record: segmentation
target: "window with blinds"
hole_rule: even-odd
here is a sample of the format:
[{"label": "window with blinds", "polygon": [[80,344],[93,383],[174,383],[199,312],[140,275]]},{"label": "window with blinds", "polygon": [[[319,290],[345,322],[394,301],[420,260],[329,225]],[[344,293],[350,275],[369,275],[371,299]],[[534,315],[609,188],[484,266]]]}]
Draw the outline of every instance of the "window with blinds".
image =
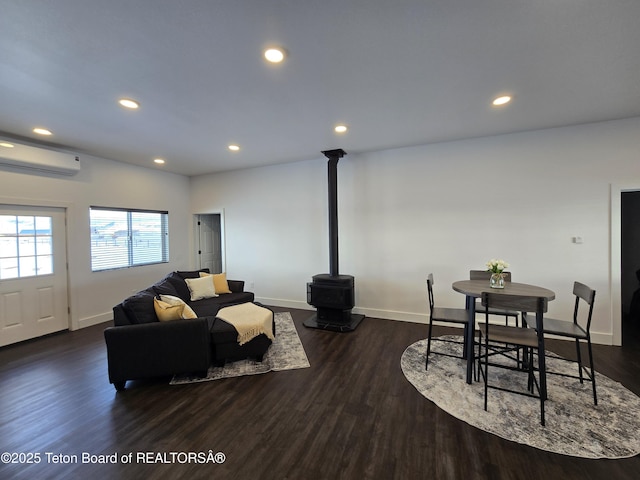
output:
[{"label": "window with blinds", "polygon": [[127,209],[116,209],[100,207],[90,207],[91,246],[91,265],[92,271],[97,271],[122,268],[168,262],[169,257],[168,234],[168,211],[151,211]]}]

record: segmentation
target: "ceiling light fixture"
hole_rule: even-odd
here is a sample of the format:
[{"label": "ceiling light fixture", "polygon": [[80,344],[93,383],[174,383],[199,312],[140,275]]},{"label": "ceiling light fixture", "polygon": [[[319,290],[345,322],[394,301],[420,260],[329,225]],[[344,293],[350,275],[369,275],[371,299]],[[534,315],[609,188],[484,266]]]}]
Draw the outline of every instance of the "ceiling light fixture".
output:
[{"label": "ceiling light fixture", "polygon": [[241,148],[237,145],[235,144],[231,144],[227,146],[230,151],[239,151],[240,149]]},{"label": "ceiling light fixture", "polygon": [[347,132],[348,128],[346,125],[345,125],[339,124],[341,125],[337,125],[334,127],[334,131],[337,133],[343,133]]},{"label": "ceiling light fixture", "polygon": [[44,128],[38,127],[37,127],[33,129],[33,132],[40,135],[44,135],[47,136],[52,135],[52,132],[49,130]]},{"label": "ceiling light fixture", "polygon": [[279,47],[271,47],[264,51],[264,56],[267,61],[271,63],[282,63],[286,55],[284,49]]},{"label": "ceiling light fixture", "polygon": [[156,158],[152,161],[154,161],[154,163],[159,164],[165,164],[165,160],[160,158]]},{"label": "ceiling light fixture", "polygon": [[131,99],[125,98],[121,98],[118,102],[120,105],[126,108],[131,109],[138,109],[140,105],[137,101]]},{"label": "ceiling light fixture", "polygon": [[496,98],[493,100],[492,105],[496,106],[500,106],[504,105],[508,103],[512,100],[512,97],[508,95],[504,95]]},{"label": "ceiling light fixture", "polygon": [[0,142],[0,147],[9,148],[14,148],[14,145],[10,143],[6,142]]}]

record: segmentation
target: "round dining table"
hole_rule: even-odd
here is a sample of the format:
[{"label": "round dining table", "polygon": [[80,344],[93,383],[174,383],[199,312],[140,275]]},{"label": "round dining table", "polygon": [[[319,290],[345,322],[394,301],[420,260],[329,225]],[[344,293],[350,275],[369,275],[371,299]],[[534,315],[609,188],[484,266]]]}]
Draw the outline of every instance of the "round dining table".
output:
[{"label": "round dining table", "polygon": [[454,282],[452,285],[453,290],[466,295],[466,307],[469,313],[468,328],[466,329],[465,348],[467,364],[466,379],[468,384],[472,384],[473,370],[473,350],[476,311],[475,310],[475,299],[481,297],[483,292],[487,292],[508,295],[521,295],[528,296],[543,297],[550,301],[555,299],[555,292],[546,288],[527,284],[512,282],[505,282],[504,288],[490,288],[488,280],[462,280]]}]

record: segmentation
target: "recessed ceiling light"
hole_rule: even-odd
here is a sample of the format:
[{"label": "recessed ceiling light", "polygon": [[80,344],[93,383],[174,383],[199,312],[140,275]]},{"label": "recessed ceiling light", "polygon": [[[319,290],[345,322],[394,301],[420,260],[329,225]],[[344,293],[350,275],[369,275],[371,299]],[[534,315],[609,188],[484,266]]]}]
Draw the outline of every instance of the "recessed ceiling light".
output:
[{"label": "recessed ceiling light", "polygon": [[160,158],[156,158],[152,161],[154,161],[154,163],[159,164],[164,164],[165,162],[165,160]]},{"label": "recessed ceiling light", "polygon": [[131,109],[138,109],[140,105],[139,106],[139,102],[136,101],[131,99],[125,98],[123,98],[118,101],[120,105],[126,108]]},{"label": "recessed ceiling light", "polygon": [[266,50],[265,49],[264,56],[266,60],[272,63],[280,63],[284,60],[285,56],[285,50],[279,47],[273,47]]},{"label": "recessed ceiling light", "polygon": [[228,149],[232,151],[239,151],[240,149],[240,147],[238,145],[234,144],[230,144],[229,146],[228,144]]},{"label": "recessed ceiling light", "polygon": [[512,100],[512,96],[505,95],[495,98],[492,103],[495,106],[500,106],[504,105],[508,103]]},{"label": "recessed ceiling light", "polygon": [[0,147],[9,148],[14,148],[14,145],[10,143],[6,142],[0,142]]},{"label": "recessed ceiling light", "polygon": [[52,135],[52,132],[47,129],[38,127],[33,129],[33,132],[40,135],[45,135],[47,136]]},{"label": "recessed ceiling light", "polygon": [[342,125],[337,125],[334,127],[334,131],[337,133],[343,133],[347,132],[348,128],[346,125],[344,125],[340,124]]}]

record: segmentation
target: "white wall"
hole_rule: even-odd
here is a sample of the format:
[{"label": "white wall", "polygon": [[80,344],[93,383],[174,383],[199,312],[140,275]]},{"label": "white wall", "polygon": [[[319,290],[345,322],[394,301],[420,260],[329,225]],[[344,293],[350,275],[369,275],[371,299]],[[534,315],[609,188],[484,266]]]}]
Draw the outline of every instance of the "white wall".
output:
[{"label": "white wall", "polygon": [[[541,285],[556,291],[557,299],[549,304],[551,315],[570,316],[572,306],[571,285],[577,279],[598,290],[593,331],[599,342],[612,343],[615,330],[613,310],[619,310],[619,267],[609,259],[618,242],[619,214],[610,215],[610,203],[616,204],[616,189],[640,188],[640,118],[626,120],[360,154],[348,153],[338,164],[340,239],[340,272],[356,276],[356,311],[375,317],[422,321],[426,320],[425,277],[430,271],[435,274],[437,302],[443,305],[462,306],[463,298],[451,290],[451,282],[467,277],[469,268],[482,268],[490,257],[503,257],[511,263],[514,280]],[[306,284],[314,274],[328,272],[326,158],[319,153],[316,160],[191,178],[82,155],[82,170],[77,176],[60,178],[0,171],[0,203],[67,207],[71,322],[72,329],[110,320],[112,306],[172,270],[193,267],[193,213],[224,212],[227,274],[252,284],[258,298],[270,304],[311,309],[306,303]],[[93,273],[90,269],[89,209],[91,205],[169,210],[171,260],[169,264]],[[584,237],[583,245],[570,243],[575,234]]]},{"label": "white wall", "polygon": [[[76,329],[112,319],[112,307],[134,292],[150,285],[172,270],[183,269],[190,265],[192,251],[190,242],[192,221],[189,211],[189,182],[187,177],[133,166],[127,164],[81,155],[81,172],[72,177],[59,177],[0,171],[0,203],[9,204],[58,206],[67,208],[67,230],[71,316],[70,327]],[[117,207],[163,210],[169,211],[170,263],[91,273],[90,260],[89,206]]]},{"label": "white wall", "polygon": [[[338,164],[340,239],[340,272],[356,277],[356,310],[369,316],[424,321],[427,313],[425,282],[427,273],[434,272],[437,303],[462,307],[464,298],[451,290],[451,282],[468,277],[468,270],[480,268],[493,256],[510,261],[514,281],[540,285],[556,291],[556,300],[550,303],[550,315],[568,317],[572,314],[572,281],[578,280],[598,290],[592,331],[598,342],[613,343],[614,329],[610,291],[620,279],[610,282],[611,184],[640,184],[640,118],[359,154],[347,154]],[[256,295],[266,303],[307,308],[305,284],[314,274],[328,271],[326,160],[320,153],[317,160],[191,178],[191,211],[200,213],[225,210],[227,274],[254,284]],[[572,236],[583,236],[584,244],[572,244]]]}]

